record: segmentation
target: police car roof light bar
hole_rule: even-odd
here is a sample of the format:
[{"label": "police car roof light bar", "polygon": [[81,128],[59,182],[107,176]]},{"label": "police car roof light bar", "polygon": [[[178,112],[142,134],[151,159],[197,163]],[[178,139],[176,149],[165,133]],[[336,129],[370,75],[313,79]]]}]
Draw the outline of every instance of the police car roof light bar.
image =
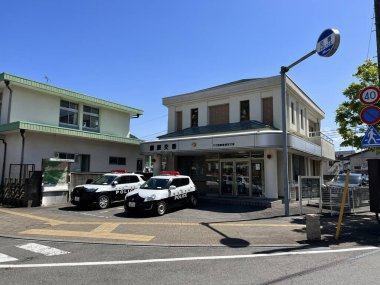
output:
[{"label": "police car roof light bar", "polygon": [[110,172],[115,173],[128,173],[128,170],[124,170],[120,169],[121,170],[113,170]]},{"label": "police car roof light bar", "polygon": [[162,171],[161,170],[160,175],[170,175],[174,176],[179,175],[181,174],[177,171]]}]

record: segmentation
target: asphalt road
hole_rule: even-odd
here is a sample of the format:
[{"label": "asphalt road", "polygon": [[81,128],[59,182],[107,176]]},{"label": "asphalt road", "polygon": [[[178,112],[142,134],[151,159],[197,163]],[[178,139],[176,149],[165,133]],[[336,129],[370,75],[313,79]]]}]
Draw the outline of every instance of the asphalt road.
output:
[{"label": "asphalt road", "polygon": [[[154,246],[136,246],[63,242],[54,242],[22,239],[0,238],[0,284],[137,284],[299,284],[377,284],[380,277],[379,265],[380,259],[380,249],[376,247],[362,247],[333,249],[328,247],[302,248],[249,247],[245,248],[213,247],[176,247]],[[15,259],[11,261],[4,261],[5,256]]]}]

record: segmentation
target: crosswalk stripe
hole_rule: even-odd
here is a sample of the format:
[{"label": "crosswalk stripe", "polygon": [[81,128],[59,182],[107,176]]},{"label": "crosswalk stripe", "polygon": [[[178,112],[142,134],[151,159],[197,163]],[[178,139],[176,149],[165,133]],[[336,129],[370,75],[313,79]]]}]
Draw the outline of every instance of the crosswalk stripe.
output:
[{"label": "crosswalk stripe", "polygon": [[65,254],[70,253],[70,252],[47,246],[35,243],[28,243],[28,244],[16,246],[19,248],[33,252],[42,254],[46,256],[52,256]]},{"label": "crosswalk stripe", "polygon": [[19,259],[0,253],[0,263],[3,262],[15,261]]}]

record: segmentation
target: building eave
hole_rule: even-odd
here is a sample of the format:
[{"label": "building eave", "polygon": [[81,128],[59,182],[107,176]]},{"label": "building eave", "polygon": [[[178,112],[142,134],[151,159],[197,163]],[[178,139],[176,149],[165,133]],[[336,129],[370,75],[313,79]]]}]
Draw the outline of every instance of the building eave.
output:
[{"label": "building eave", "polygon": [[0,125],[0,134],[4,134],[11,133],[18,130],[22,129],[33,132],[51,134],[59,135],[68,136],[86,139],[97,140],[122,143],[136,145],[138,145],[143,141],[138,139],[114,136],[102,133],[97,133],[79,130],[46,125],[29,122],[18,121],[8,124]]}]

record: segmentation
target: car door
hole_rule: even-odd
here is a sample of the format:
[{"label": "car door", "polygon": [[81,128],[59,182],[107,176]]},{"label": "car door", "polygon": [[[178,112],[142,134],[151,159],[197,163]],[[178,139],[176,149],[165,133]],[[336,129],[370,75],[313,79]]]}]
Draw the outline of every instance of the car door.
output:
[{"label": "car door", "polygon": [[128,185],[130,181],[130,177],[126,175],[125,176],[121,176],[116,179],[116,181],[119,183],[115,186],[114,199],[115,201],[119,201],[124,200],[124,198],[127,192]]},{"label": "car door", "polygon": [[173,178],[172,182],[171,182],[170,186],[175,186],[175,189],[170,190],[170,196],[168,200],[169,205],[170,207],[174,207],[180,204],[182,198],[180,194],[182,191],[182,183],[181,178]]},{"label": "car door", "polygon": [[186,203],[189,190],[189,179],[187,178],[176,178],[174,179],[173,180],[174,184],[176,187],[175,191],[174,189],[175,194],[174,199],[174,205],[176,206],[180,206]]}]

